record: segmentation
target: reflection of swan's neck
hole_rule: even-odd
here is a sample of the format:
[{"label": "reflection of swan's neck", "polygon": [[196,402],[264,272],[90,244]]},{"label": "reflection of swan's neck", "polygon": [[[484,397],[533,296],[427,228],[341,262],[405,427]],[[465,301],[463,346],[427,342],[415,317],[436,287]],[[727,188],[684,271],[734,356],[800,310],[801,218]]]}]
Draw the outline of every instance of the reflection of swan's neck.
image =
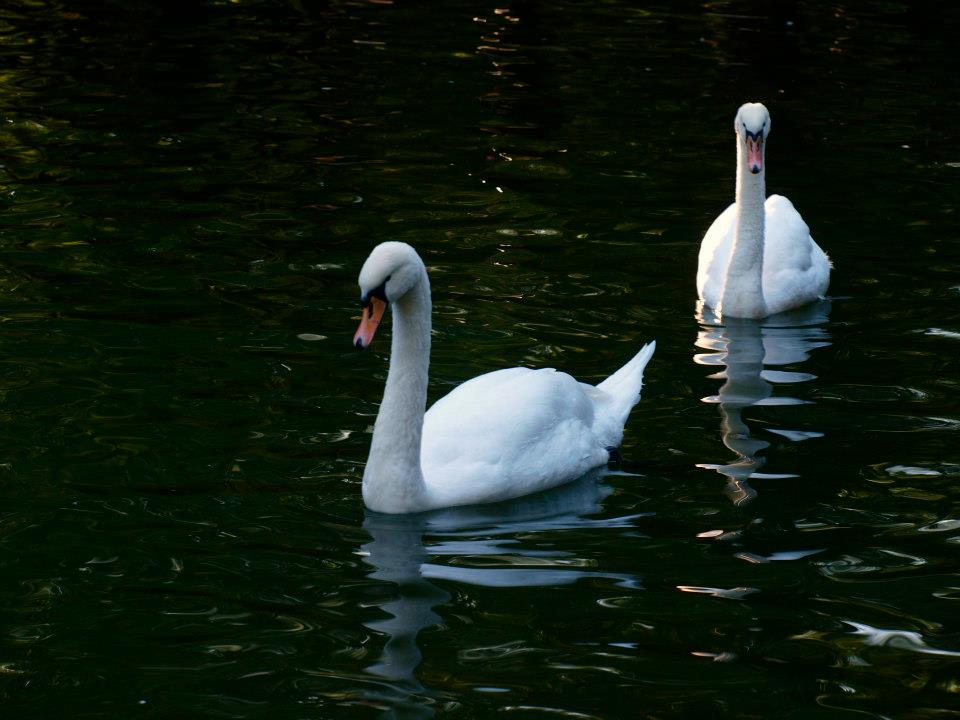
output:
[{"label": "reflection of swan's neck", "polygon": [[389,616],[364,623],[368,628],[387,635],[381,658],[367,668],[367,672],[386,680],[370,698],[375,701],[390,706],[393,712],[390,717],[428,718],[434,716],[432,705],[424,703],[418,695],[424,689],[414,674],[422,658],[417,642],[420,630],[443,621],[431,608],[449,601],[448,594],[422,577],[422,565],[428,558],[423,542],[424,522],[422,515],[369,515],[363,525],[373,539],[362,548],[366,553],[366,562],[374,568],[369,577],[396,584],[396,595],[379,606]]},{"label": "reflection of swan's neck", "polygon": [[747,152],[745,140],[738,134],[738,150],[736,196],[736,216],[732,249],[721,300],[721,314],[737,317],[762,317],[766,315],[766,306],[763,296],[762,285],[765,221],[765,158],[761,165],[761,171],[756,174],[751,173],[746,158]]},{"label": "reflection of swan's neck", "polygon": [[770,396],[772,388],[762,375],[765,355],[761,327],[755,321],[734,319],[729,321],[722,334],[727,338],[725,362],[726,366],[725,381],[718,394],[720,410],[723,420],[721,428],[724,444],[743,458],[755,458],[757,452],[766,447],[768,443],[752,438],[748,427],[742,417],[742,411]]},{"label": "reflection of swan's neck", "polygon": [[363,478],[363,497],[368,508],[380,511],[402,512],[421,509],[426,490],[420,463],[421,439],[426,402],[431,338],[431,303],[429,282],[425,271],[413,288],[395,302],[393,310],[391,360],[383,398],[376,422],[369,455]]},{"label": "reflection of swan's neck", "polygon": [[721,415],[721,434],[724,445],[738,455],[741,459],[752,460],[758,466],[762,463],[762,459],[757,457],[758,452],[768,447],[769,443],[752,437],[748,426],[742,416],[743,406],[725,406],[722,402],[719,407]]}]

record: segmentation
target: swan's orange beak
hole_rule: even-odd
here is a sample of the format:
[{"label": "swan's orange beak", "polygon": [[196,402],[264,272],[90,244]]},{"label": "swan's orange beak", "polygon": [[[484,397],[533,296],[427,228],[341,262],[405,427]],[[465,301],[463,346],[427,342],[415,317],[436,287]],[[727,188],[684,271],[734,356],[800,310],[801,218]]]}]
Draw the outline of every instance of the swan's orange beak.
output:
[{"label": "swan's orange beak", "polygon": [[371,297],[368,302],[362,308],[362,315],[360,324],[354,336],[353,341],[354,346],[358,349],[364,349],[370,345],[374,337],[380,322],[387,307],[387,302],[376,297]]},{"label": "swan's orange beak", "polygon": [[763,169],[763,155],[762,148],[763,140],[762,135],[748,135],[746,139],[747,159],[747,166],[752,174],[758,174]]}]

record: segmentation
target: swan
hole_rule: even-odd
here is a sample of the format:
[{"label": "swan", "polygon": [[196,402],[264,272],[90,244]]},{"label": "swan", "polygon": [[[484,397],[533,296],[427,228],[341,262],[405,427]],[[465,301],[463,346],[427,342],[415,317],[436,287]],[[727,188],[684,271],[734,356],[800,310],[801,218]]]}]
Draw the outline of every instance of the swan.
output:
[{"label": "swan", "polygon": [[374,248],[359,272],[362,318],[353,341],[358,350],[369,346],[388,306],[393,305],[391,360],[362,483],[363,500],[370,510],[387,513],[412,513],[442,508],[507,500],[566,483],[609,461],[611,451],[620,444],[629,410],[639,401],[644,369],[654,352],[655,342],[648,343],[626,365],[595,387],[553,369],[510,368],[488,373],[466,381],[425,411],[431,338],[431,293],[426,267],[414,248],[402,242],[384,242]]},{"label": "swan", "polygon": [[823,296],[828,287],[831,264],[827,256],[810,235],[809,228],[789,200],[777,194],[765,199],[765,147],[771,124],[769,112],[762,103],[745,103],[738,111],[734,125],[737,138],[737,174],[735,202],[716,218],[703,239],[699,255],[697,287],[700,300],[723,316],[758,319],[807,304]]}]

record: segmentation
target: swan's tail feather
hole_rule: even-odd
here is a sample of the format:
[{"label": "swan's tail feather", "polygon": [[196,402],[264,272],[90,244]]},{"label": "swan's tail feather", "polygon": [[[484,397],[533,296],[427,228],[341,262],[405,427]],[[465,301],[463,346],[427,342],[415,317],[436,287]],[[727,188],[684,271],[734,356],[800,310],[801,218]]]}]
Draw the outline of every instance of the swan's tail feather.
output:
[{"label": "swan's tail feather", "polygon": [[622,414],[624,421],[631,408],[639,401],[641,389],[643,384],[643,373],[656,348],[656,342],[652,341],[647,344],[629,361],[605,380],[597,385],[598,389],[607,393],[614,398],[619,410],[618,415]]}]

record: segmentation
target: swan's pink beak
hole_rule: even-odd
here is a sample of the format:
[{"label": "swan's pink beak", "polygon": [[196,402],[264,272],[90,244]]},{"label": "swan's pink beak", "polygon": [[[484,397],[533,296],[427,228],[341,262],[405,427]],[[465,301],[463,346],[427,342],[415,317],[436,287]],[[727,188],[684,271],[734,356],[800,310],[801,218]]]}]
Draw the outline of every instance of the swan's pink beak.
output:
[{"label": "swan's pink beak", "polygon": [[371,297],[368,303],[363,306],[361,321],[353,339],[354,346],[358,349],[364,349],[370,345],[374,337],[380,322],[387,307],[387,303],[379,298],[375,297]]},{"label": "swan's pink beak", "polygon": [[763,140],[762,136],[749,136],[746,138],[747,160],[747,166],[752,174],[759,174],[763,168],[763,155],[762,148]]}]

